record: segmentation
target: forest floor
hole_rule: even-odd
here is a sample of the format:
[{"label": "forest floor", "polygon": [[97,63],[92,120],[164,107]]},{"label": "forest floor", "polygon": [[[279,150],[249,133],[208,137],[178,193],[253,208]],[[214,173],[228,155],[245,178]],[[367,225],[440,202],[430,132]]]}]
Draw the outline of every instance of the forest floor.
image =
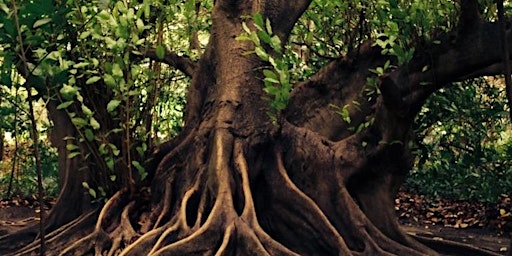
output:
[{"label": "forest floor", "polygon": [[[445,239],[469,244],[495,252],[503,254],[507,253],[512,231],[512,205],[511,198],[504,196],[496,204],[469,202],[470,201],[436,200],[427,199],[419,195],[404,192],[400,192],[395,201],[395,209],[399,220],[404,230],[410,234],[437,239]],[[0,200],[0,236],[14,232],[30,225],[37,224],[39,218],[38,201],[34,198],[23,198],[16,197]],[[49,211],[54,203],[54,199],[45,199],[44,210]]]},{"label": "forest floor", "polygon": [[455,241],[473,245],[477,247],[486,249],[497,253],[506,254],[510,243],[510,239],[512,232],[512,199],[508,196],[502,196],[498,202],[494,203],[483,203],[459,200],[433,199],[428,199],[420,195],[403,192],[399,192],[395,200],[395,208],[399,221],[405,231],[411,234],[437,239],[443,239]]}]

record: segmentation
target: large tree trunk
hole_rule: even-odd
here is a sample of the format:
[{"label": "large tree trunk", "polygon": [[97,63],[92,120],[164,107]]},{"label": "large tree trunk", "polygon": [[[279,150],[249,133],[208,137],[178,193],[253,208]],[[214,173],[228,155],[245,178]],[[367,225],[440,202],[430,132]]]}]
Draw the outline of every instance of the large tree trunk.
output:
[{"label": "large tree trunk", "polygon": [[[408,146],[413,119],[426,97],[445,83],[465,77],[464,68],[456,64],[462,49],[477,52],[482,49],[469,46],[462,41],[447,51],[442,43],[427,59],[420,54],[406,67],[396,69],[381,80],[380,89],[382,93],[371,98],[364,92],[377,89],[367,83],[366,78],[373,75],[367,70],[383,64],[387,58],[366,44],[357,55],[334,61],[309,80],[295,86],[288,107],[276,124],[266,114],[270,109],[262,89],[260,67],[265,64],[255,56],[244,56],[255,46],[235,39],[242,31],[242,17],[259,11],[271,19],[274,29],[284,42],[296,20],[309,5],[309,1],[266,1],[267,5],[260,5],[258,1],[217,1],[212,14],[213,24],[210,42],[196,69],[189,91],[185,116],[186,126],[177,138],[160,146],[154,153],[151,188],[140,187],[137,193],[126,190],[119,191],[105,205],[92,232],[86,236],[76,232],[78,227],[87,227],[91,220],[77,221],[67,229],[50,234],[48,255],[91,255],[264,255],[437,255],[434,251],[401,231],[394,215],[393,199],[413,162]],[[479,57],[465,59],[476,75],[499,58],[499,53],[487,52]],[[352,122],[347,124],[330,105],[349,106]],[[457,248],[461,254],[493,255],[467,246]],[[486,41],[481,32],[490,29],[475,30],[474,36]],[[35,247],[14,254],[35,254]],[[445,243],[445,251],[455,250],[455,244]],[[364,126],[358,133],[348,128],[360,125]],[[430,70],[423,72],[426,62],[432,65]],[[73,243],[69,242],[74,238],[81,238]],[[433,83],[418,87],[425,82]]]}]

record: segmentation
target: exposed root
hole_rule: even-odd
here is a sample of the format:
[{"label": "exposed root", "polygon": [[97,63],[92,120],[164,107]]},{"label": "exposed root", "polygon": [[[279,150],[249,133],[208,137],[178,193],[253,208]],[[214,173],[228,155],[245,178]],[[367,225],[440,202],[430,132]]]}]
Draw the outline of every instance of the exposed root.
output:
[{"label": "exposed root", "polygon": [[[48,255],[119,255],[123,256],[152,255],[388,255],[435,255],[434,251],[405,240],[397,241],[384,234],[366,215],[340,180],[345,179],[323,170],[313,173],[318,191],[311,187],[302,187],[295,184],[284,161],[284,154],[278,145],[273,146],[274,150],[264,153],[264,165],[255,170],[249,165],[246,157],[247,145],[244,139],[235,138],[227,129],[218,129],[213,133],[209,147],[200,149],[208,152],[207,163],[196,162],[183,169],[173,169],[161,174],[166,180],[159,180],[158,184],[165,186],[150,208],[147,201],[134,200],[127,191],[119,191],[105,204],[93,229],[92,221],[98,214],[92,213],[48,235],[49,248],[66,248],[62,250],[49,250]],[[482,254],[480,249],[445,243],[446,249],[443,253],[462,248],[467,255],[496,255],[491,253]],[[14,255],[37,255],[38,244],[34,242]],[[204,146],[199,143],[188,149],[194,152],[204,152],[194,148]],[[193,155],[189,158],[197,161],[206,157]],[[417,238],[423,243],[434,244],[424,238]],[[301,157],[308,155],[305,150]]]},{"label": "exposed root", "polygon": [[[208,169],[209,176],[205,176],[206,183],[199,178],[184,192],[179,209],[175,211],[172,219],[165,225],[148,232],[140,237],[137,241],[125,248],[121,255],[187,255],[200,254],[223,255],[245,255],[249,254],[266,255],[297,255],[273,239],[259,226],[252,197],[247,164],[243,155],[242,142],[233,140],[230,134],[223,131],[217,131],[212,147],[210,161]],[[234,188],[231,171],[230,159],[235,159],[235,168],[242,178],[242,192],[244,196],[244,206],[240,216],[235,209],[233,200]],[[204,211],[210,207],[207,199],[215,199],[210,211]],[[196,211],[195,220],[190,220],[189,211]],[[192,200],[197,200],[193,209],[189,209]],[[208,214],[206,220],[202,224],[203,214]],[[199,193],[199,199],[191,199]],[[234,145],[229,148],[225,145]]]},{"label": "exposed root", "polygon": [[[46,235],[46,245],[49,250],[46,251],[47,255],[51,255],[53,253],[59,253],[53,249],[57,248],[62,248],[87,235],[93,230],[93,226],[96,220],[98,215],[97,211],[91,211],[91,212],[84,214],[78,218],[73,221]],[[39,255],[39,249],[40,244],[37,240],[33,242],[20,249],[14,253],[7,255],[12,256]]]},{"label": "exposed root", "polygon": [[[130,221],[130,215],[137,205],[137,202],[129,200],[129,193],[123,190],[115,194],[112,198],[108,200],[103,209],[99,215],[94,231],[88,235],[77,241],[61,252],[61,255],[81,255],[84,253],[92,253],[95,255],[106,255],[108,256],[115,255],[122,251],[126,245],[130,244],[139,237],[138,233],[134,229]],[[119,215],[114,214],[121,212]]]},{"label": "exposed root", "polygon": [[[282,200],[283,208],[272,210],[279,212],[278,216],[296,215],[298,219],[297,223],[288,224],[296,228],[308,225],[308,223],[325,223],[329,225],[330,232],[332,232],[343,241],[343,246],[349,250],[359,252],[366,254],[381,254],[385,255],[389,253],[393,255],[424,255],[426,251],[418,251],[414,249],[396,242],[383,235],[365,216],[343,186],[343,182],[337,182],[335,178],[331,175],[326,175],[322,172],[314,173],[326,184],[318,185],[325,189],[320,194],[332,195],[332,199],[326,198],[311,198],[294,185],[287,175],[286,170],[282,161],[282,154],[277,150],[276,156],[279,175],[273,174],[270,179],[276,183],[270,185],[276,196],[282,196]],[[299,212],[306,212],[310,213],[315,212],[320,216],[324,216],[325,220],[312,221],[308,220],[309,216],[303,216],[296,214]],[[296,237],[288,231],[281,236],[286,237]],[[290,221],[283,219],[271,221],[274,223],[280,223]],[[307,206],[317,210],[307,209],[294,209],[294,208]],[[327,237],[328,232],[320,232],[320,237]],[[285,214],[286,211],[293,211],[294,213]],[[428,251],[428,254],[434,254],[434,251]],[[319,193],[311,192],[316,197]],[[346,251],[341,254],[348,254]],[[296,201],[292,199],[297,197]],[[320,201],[320,205],[316,204]]]},{"label": "exposed root", "polygon": [[106,256],[112,256],[122,250],[126,245],[131,243],[132,241],[137,239],[139,235],[137,233],[133,228],[129,221],[130,217],[129,218],[129,213],[135,205],[135,203],[133,200],[122,212],[120,225],[109,236],[113,239],[111,248]]},{"label": "exposed root", "polygon": [[[264,222],[273,237],[277,236],[279,241],[282,241],[286,247],[304,254],[345,255],[351,255],[350,250],[344,240],[336,230],[315,202],[296,187],[287,175],[282,161],[280,152],[276,149],[275,156],[275,160],[277,165],[276,169],[268,170],[265,175],[271,194],[270,209],[265,209],[265,215],[259,218]],[[305,238],[308,242],[304,245]]]},{"label": "exposed root", "polygon": [[153,228],[159,227],[161,224],[164,218],[169,214],[171,205],[171,201],[170,203],[172,197],[171,192],[172,194],[172,188],[171,190],[172,183],[168,181],[165,185],[164,203],[161,206],[161,210],[155,212],[160,212],[156,221]]},{"label": "exposed root", "polygon": [[256,210],[250,184],[249,173],[249,168],[244,154],[242,141],[236,139],[234,146],[234,157],[235,167],[242,179],[242,190],[245,200],[244,208],[242,212],[241,219],[246,226],[251,227],[251,236],[253,231],[254,234],[264,247],[266,252],[270,255],[296,255],[295,253],[269,236],[261,227],[256,216]]},{"label": "exposed root", "polygon": [[233,241],[233,235],[236,231],[235,230],[235,224],[233,223],[227,227],[223,238],[222,241],[222,243],[215,254],[215,256],[228,255],[233,255],[233,252],[229,250],[233,248],[230,246],[229,246]]},{"label": "exposed root", "polygon": [[169,170],[171,166],[168,166],[176,161],[176,156],[181,153],[185,152],[186,148],[189,147],[194,138],[198,135],[194,130],[188,133],[184,133],[187,135],[183,139],[179,140],[182,137],[174,139],[171,144],[169,142],[159,147],[157,152],[154,152],[156,159],[154,159],[158,164],[156,168],[157,172],[160,170]]},{"label": "exposed root", "polygon": [[[174,239],[172,238],[176,237],[179,230],[179,223],[175,222],[169,222],[168,224],[158,228],[156,228],[146,233],[133,243],[128,246],[121,252],[120,256],[135,255],[133,256],[142,255],[149,255],[152,249],[160,247],[155,243],[159,243],[163,238],[170,237],[172,242]],[[164,240],[165,242],[169,242]]]},{"label": "exposed root", "polygon": [[38,233],[38,224],[35,225],[31,225],[14,233],[5,235],[0,237],[0,249],[5,252],[12,252],[19,248],[23,247],[28,244],[29,244],[34,240]]}]

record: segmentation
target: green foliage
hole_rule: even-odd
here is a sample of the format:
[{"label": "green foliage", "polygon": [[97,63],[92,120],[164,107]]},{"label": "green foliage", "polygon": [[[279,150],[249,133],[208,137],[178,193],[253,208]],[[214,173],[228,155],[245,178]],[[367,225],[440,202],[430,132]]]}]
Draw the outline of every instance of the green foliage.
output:
[{"label": "green foliage", "polygon": [[[200,48],[195,48],[189,52],[183,50],[198,31],[200,47],[206,44],[202,32],[209,30],[209,22],[194,5],[195,1],[185,1],[186,8],[181,8],[182,1],[166,1],[162,2],[148,1],[132,2],[128,1],[82,1],[78,0],[60,1],[49,0],[17,2],[15,8],[11,8],[13,2],[0,0],[0,84],[7,90],[14,88],[34,89],[35,99],[59,101],[57,109],[65,111],[78,132],[77,137],[66,137],[69,158],[79,157],[82,162],[92,161],[94,168],[79,171],[90,171],[96,184],[88,184],[96,193],[97,199],[110,195],[114,191],[134,173],[142,180],[147,174],[143,167],[148,148],[161,139],[175,135],[181,128],[187,81],[177,71],[140,57],[140,50],[155,46],[158,58],[164,58],[165,48],[192,55],[200,53]],[[2,101],[0,111],[7,113],[13,109],[9,101]],[[29,74],[21,73],[15,63],[27,63]],[[11,115],[7,115],[0,124],[8,132]],[[28,55],[27,59],[21,59],[19,39]],[[212,1],[202,2],[202,8],[212,8]]]},{"label": "green foliage", "polygon": [[[26,197],[37,194],[37,176],[34,158],[30,156],[30,146],[27,132],[24,136],[20,136],[20,140],[24,141],[16,150],[12,144],[8,144],[9,150],[3,161],[0,161],[0,191],[2,191],[2,196],[11,196],[16,195]],[[55,149],[50,146],[48,142],[43,141],[39,143],[39,147],[41,155],[43,175],[43,186],[45,189],[45,195],[52,197],[57,197],[60,188],[58,170],[57,153]],[[13,164],[15,173],[14,172],[11,195],[7,195]],[[12,161],[15,151],[18,156],[18,160],[14,164]]]},{"label": "green foliage", "polygon": [[245,54],[256,54],[261,60],[271,64],[263,69],[264,80],[264,90],[270,97],[269,102],[272,112],[268,113],[270,118],[275,122],[279,114],[287,106],[292,85],[291,85],[287,59],[285,57],[281,40],[277,35],[273,34],[272,27],[269,19],[263,20],[262,14],[255,14],[252,18],[256,30],[251,30],[244,21],[242,25],[245,32],[238,36],[236,40],[245,41],[251,41],[255,46],[254,50]]},{"label": "green foliage", "polygon": [[512,151],[512,139],[508,115],[504,101],[504,87],[498,79],[486,78],[457,84],[446,90],[441,91],[430,99],[417,119],[416,132],[418,136],[418,146],[416,150],[418,161],[406,186],[423,194],[459,199],[472,199],[484,201],[494,201],[502,194],[509,193],[512,186],[512,162],[510,158]]}]

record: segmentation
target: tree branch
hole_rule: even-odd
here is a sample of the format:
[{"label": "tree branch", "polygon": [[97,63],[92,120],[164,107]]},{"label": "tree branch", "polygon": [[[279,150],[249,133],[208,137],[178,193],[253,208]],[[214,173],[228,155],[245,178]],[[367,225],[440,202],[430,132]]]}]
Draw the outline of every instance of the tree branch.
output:
[{"label": "tree branch", "polygon": [[[414,117],[421,108],[427,97],[437,90],[454,82],[486,75],[498,75],[504,72],[502,44],[500,38],[501,32],[498,22],[474,22],[471,30],[466,30],[462,36],[460,27],[437,38],[440,43],[421,46],[417,46],[416,54],[410,62],[391,71],[380,78],[379,88],[387,108],[392,107],[392,111],[402,117]],[[349,127],[358,127],[375,109],[374,101],[364,95],[369,87],[366,78],[372,78],[372,74],[368,70],[382,65],[391,57],[381,55],[380,51],[367,45],[362,47],[360,52],[353,60],[350,56],[332,62],[308,80],[299,84],[294,88],[285,115],[288,120],[295,125],[315,131],[332,140],[338,140],[350,135],[345,130]],[[341,108],[348,106],[351,123],[344,122],[340,115],[330,106],[333,104]],[[512,35],[509,28],[506,34],[508,41],[512,40]],[[510,51],[512,46],[508,45]]]},{"label": "tree branch", "polygon": [[460,6],[461,13],[459,17],[458,25],[459,35],[463,35],[467,31],[469,31],[480,23],[482,22],[479,4],[477,0],[461,0],[461,8]]},{"label": "tree branch", "polygon": [[289,35],[292,29],[297,21],[302,15],[306,10],[312,1],[313,0],[298,0],[294,1],[286,0],[262,0],[260,4],[261,12],[265,17],[269,18],[272,24],[274,32],[280,37],[283,42],[287,41]]},{"label": "tree branch", "polygon": [[[376,99],[376,88],[368,83],[367,78],[372,78],[376,79],[376,75],[371,73],[368,69],[373,69],[384,64],[388,58],[381,55],[379,50],[367,42],[362,45],[358,53],[353,53],[357,56],[349,56],[334,60],[308,79],[295,85],[290,97],[289,103],[285,111],[285,115],[287,120],[297,126],[306,128],[318,133],[333,141],[342,139],[352,134],[359,124],[369,120],[365,120],[371,112]],[[342,118],[339,112],[341,110],[345,111],[350,115],[350,120]]]},{"label": "tree branch", "polygon": [[[501,32],[499,23],[481,22],[470,31],[466,31],[464,35],[457,35],[453,38],[453,32],[441,37],[439,45],[433,44],[420,51],[409,63],[387,74],[381,81],[383,95],[393,95],[393,97],[386,97],[387,104],[402,104],[409,108],[408,115],[415,115],[420,109],[425,99],[435,91],[454,82],[485,75],[496,75],[503,74],[503,50],[500,38]],[[506,34],[507,40],[511,40],[511,34],[508,30]],[[510,44],[507,49],[511,50]]]},{"label": "tree branch", "polygon": [[173,52],[166,51],[163,59],[158,58],[156,53],[156,49],[149,49],[145,50],[141,50],[142,57],[143,56],[155,61],[165,63],[179,70],[189,77],[193,77],[197,66],[197,63],[189,58],[188,56],[181,56]]}]

